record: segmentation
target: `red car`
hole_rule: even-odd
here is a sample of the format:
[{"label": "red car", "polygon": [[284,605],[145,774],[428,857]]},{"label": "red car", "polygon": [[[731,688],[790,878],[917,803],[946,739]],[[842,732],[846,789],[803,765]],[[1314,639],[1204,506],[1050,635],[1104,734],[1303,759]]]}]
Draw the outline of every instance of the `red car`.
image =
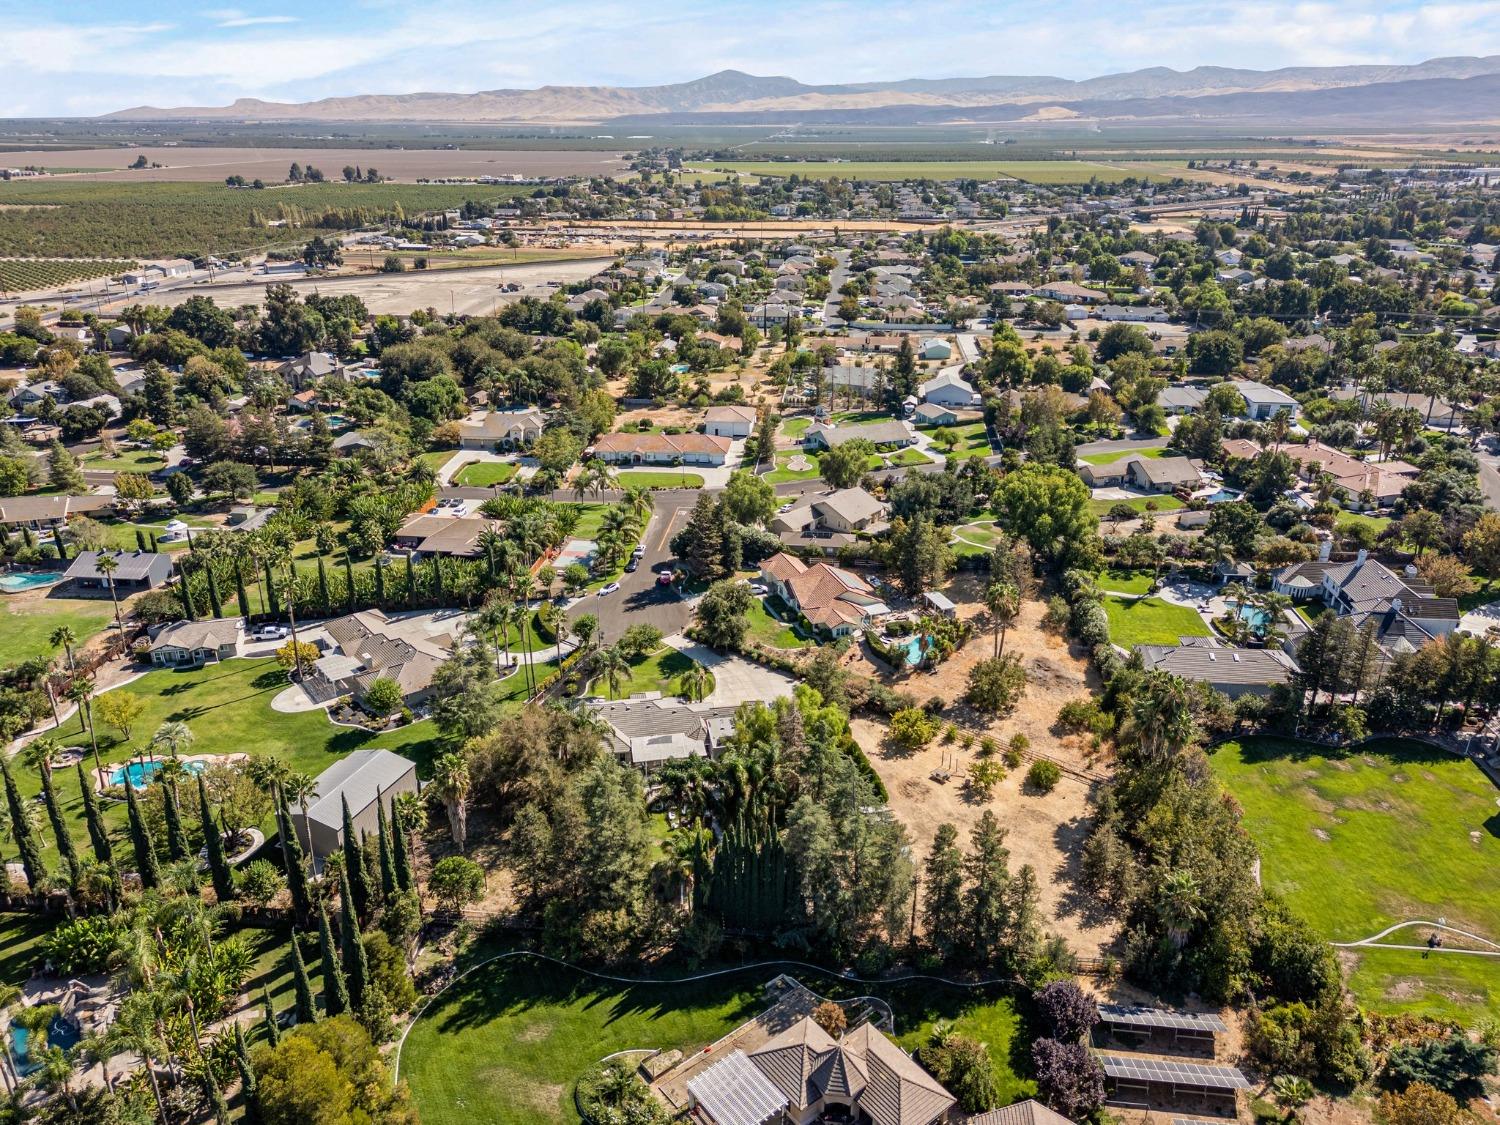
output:
[{"label": "red car", "polygon": [[663,571],[658,575],[657,582],[658,586],[670,586],[674,577],[670,571]]}]

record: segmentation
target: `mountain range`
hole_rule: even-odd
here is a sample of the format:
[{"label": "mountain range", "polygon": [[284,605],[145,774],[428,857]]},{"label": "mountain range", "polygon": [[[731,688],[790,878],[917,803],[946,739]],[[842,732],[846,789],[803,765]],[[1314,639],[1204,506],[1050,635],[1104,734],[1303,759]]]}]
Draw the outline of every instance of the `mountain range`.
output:
[{"label": "mountain range", "polygon": [[1367,123],[1425,123],[1500,123],[1500,56],[1439,58],[1412,65],[1364,65],[1287,68],[1263,71],[1208,66],[1181,71],[1158,67],[1078,81],[1046,76],[1002,76],[907,80],[815,86],[784,76],[757,76],[730,69],[688,82],[646,87],[559,86],[460,93],[338,96],[299,104],[244,98],[224,107],[138,107],[104,115],[111,120],[158,120],[412,122],[538,124],[644,122],[936,124],[1081,118],[1118,121],[1208,120],[1221,123],[1297,124],[1354,118]]}]

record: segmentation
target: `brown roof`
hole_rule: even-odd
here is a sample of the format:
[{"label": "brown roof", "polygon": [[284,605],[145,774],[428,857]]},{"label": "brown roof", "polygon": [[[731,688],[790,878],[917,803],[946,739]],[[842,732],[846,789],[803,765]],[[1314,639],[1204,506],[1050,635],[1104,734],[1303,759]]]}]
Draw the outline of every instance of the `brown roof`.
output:
[{"label": "brown roof", "polygon": [[1027,1100],[970,1117],[967,1125],[1074,1125],[1069,1119],[1033,1099]]},{"label": "brown roof", "polygon": [[98,511],[114,505],[114,497],[88,495],[82,496],[50,495],[46,496],[19,496],[0,498],[0,524],[14,524],[41,521],[57,522],[75,514]]},{"label": "brown roof", "polygon": [[730,439],[718,436],[693,433],[674,435],[658,433],[609,433],[597,439],[593,447],[595,453],[607,452],[620,454],[651,453],[685,454],[690,453],[714,453],[727,454],[732,444]]}]

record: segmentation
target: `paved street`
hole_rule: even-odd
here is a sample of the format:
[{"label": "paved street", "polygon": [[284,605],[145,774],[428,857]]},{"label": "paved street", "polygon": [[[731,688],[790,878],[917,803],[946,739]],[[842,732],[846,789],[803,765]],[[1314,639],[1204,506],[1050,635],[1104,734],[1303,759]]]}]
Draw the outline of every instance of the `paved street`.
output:
[{"label": "paved street", "polygon": [[644,623],[657,627],[666,635],[679,634],[691,618],[691,606],[670,587],[658,586],[654,565],[671,557],[670,540],[684,525],[698,496],[697,490],[670,490],[655,493],[655,509],[643,536],[646,552],[637,571],[622,576],[620,590],[605,596],[591,595],[581,598],[567,610],[570,620],[590,612],[599,618],[603,643],[612,643],[631,625]]},{"label": "paved street", "polygon": [[1492,437],[1482,442],[1476,453],[1479,465],[1478,478],[1485,506],[1492,510],[1500,511],[1500,443]]}]

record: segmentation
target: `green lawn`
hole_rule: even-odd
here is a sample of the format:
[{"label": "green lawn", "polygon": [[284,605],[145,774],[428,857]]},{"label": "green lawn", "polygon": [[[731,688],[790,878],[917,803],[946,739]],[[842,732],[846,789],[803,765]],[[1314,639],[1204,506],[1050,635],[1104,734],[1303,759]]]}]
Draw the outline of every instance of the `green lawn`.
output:
[{"label": "green lawn", "polygon": [[1472,1026],[1481,1017],[1492,1014],[1500,1005],[1500,959],[1453,954],[1435,954],[1423,958],[1420,952],[1401,950],[1363,949],[1345,951],[1355,961],[1347,977],[1348,986],[1363,1006],[1390,1014],[1415,1013]]},{"label": "green lawn", "polygon": [[985,549],[993,548],[1000,540],[1003,534],[993,519],[985,519],[962,525],[953,530],[954,541],[972,543]]},{"label": "green lawn", "polygon": [[1152,571],[1133,571],[1108,568],[1097,574],[1097,583],[1100,589],[1114,593],[1140,595],[1147,593],[1152,583]]},{"label": "green lawn", "polygon": [[441,469],[456,454],[456,450],[440,450],[425,452],[417,455],[415,459],[427,465],[435,472]]},{"label": "green lawn", "polygon": [[1131,600],[1108,596],[1103,601],[1110,625],[1112,642],[1128,649],[1139,644],[1175,645],[1182,636],[1210,636],[1209,628],[1198,613],[1186,607],[1174,605],[1153,597]]},{"label": "green lawn", "polygon": [[1090,464],[1099,465],[1111,464],[1117,461],[1133,456],[1149,459],[1158,459],[1169,454],[1168,447],[1164,446],[1138,449],[1126,449],[1109,452],[1097,453],[1081,456],[1079,460]]},{"label": "green lawn", "polygon": [[[415,1023],[401,1052],[398,1075],[408,1081],[424,1125],[536,1125],[579,1121],[572,1097],[573,1082],[592,1064],[612,1052],[634,1048],[677,1049],[690,1056],[767,1008],[763,985],[779,972],[775,966],[754,968],[701,981],[626,983],[598,980],[576,970],[523,958],[512,958],[479,967],[440,996]],[[925,1041],[937,1019],[951,1019],[960,1031],[981,1036],[990,1049],[1003,1102],[1027,1096],[1035,1087],[1017,1075],[1030,1042],[1008,997],[983,990],[964,990],[931,984],[860,986],[798,966],[785,969],[815,990],[838,997],[871,990],[893,1004],[900,1045],[909,1050]]]},{"label": "green lawn", "polygon": [[906,466],[928,464],[932,464],[934,459],[919,449],[908,447],[900,450],[886,457],[886,463],[891,466]]},{"label": "green lawn", "polygon": [[[152,533],[160,535],[170,519],[179,519],[194,529],[219,527],[215,522],[200,516],[180,515],[172,517],[161,517],[129,521],[112,521],[104,524],[107,545],[123,551],[136,551],[138,547],[135,531],[138,527],[145,533],[148,545]],[[158,544],[161,551],[168,552],[187,549],[188,542],[184,539],[175,542]]]},{"label": "green lawn", "polygon": [[1124,503],[1137,513],[1148,511],[1165,512],[1181,509],[1185,506],[1181,500],[1169,494],[1163,494],[1146,497],[1134,497],[1127,500],[1098,498],[1090,500],[1090,506],[1095,515],[1102,517],[1107,516],[1111,508]]},{"label": "green lawn", "polygon": [[[625,698],[635,693],[657,691],[667,696],[680,694],[679,678],[694,666],[695,662],[687,656],[670,647],[663,645],[654,652],[630,665],[630,676],[621,680],[618,689],[613,689],[606,679],[597,676],[589,690],[594,694]],[[710,674],[707,690],[712,691],[713,678]]]},{"label": "green lawn", "polygon": [[993,451],[988,438],[986,426],[983,422],[973,422],[955,426],[941,427],[940,430],[955,433],[961,440],[949,453],[941,443],[936,443],[936,449],[945,453],[948,459],[961,461],[977,457],[989,457]]},{"label": "green lawn", "polygon": [[[165,720],[185,721],[196,738],[191,753],[269,753],[284,759],[295,769],[313,776],[355,749],[378,747],[392,749],[413,759],[422,769],[439,751],[439,740],[431,724],[423,721],[379,736],[332,725],[321,710],[290,715],[272,710],[270,700],[288,685],[286,676],[274,659],[235,659],[188,671],[153,671],[115,690],[139,696],[146,704],[143,714],[132,724],[130,740],[95,715],[100,754],[106,765],[123,761],[145,747],[155,729]],[[63,770],[54,775],[63,808],[79,846],[87,848],[76,772]],[[74,715],[57,735],[66,745],[88,746],[81,719]],[[36,773],[23,769],[16,772],[20,792],[28,796],[41,790]],[[124,826],[124,805],[106,805],[105,818],[115,830]]]},{"label": "green lawn", "polygon": [[[1438,919],[1496,941],[1500,939],[1500,793],[1473,764],[1420,742],[1382,739],[1341,758],[1323,748],[1287,740],[1248,739],[1219,746],[1211,760],[1216,774],[1244,808],[1244,823],[1262,852],[1264,882],[1330,940],[1357,941],[1404,919]],[[1481,1009],[1500,994],[1500,964],[1494,959],[1440,953],[1425,959],[1416,951],[1365,950],[1350,983],[1363,1002],[1387,1010],[1414,1010],[1429,996],[1439,1003]],[[1388,940],[1420,944],[1415,930],[1404,939],[1394,935]],[[1409,979],[1422,982],[1417,991],[1402,983]]]},{"label": "green lawn", "polygon": [[672,489],[677,488],[702,488],[705,479],[697,473],[674,470],[626,470],[616,474],[616,482],[620,488]]},{"label": "green lawn", "polygon": [[473,462],[463,467],[453,479],[457,485],[468,487],[488,487],[506,483],[515,476],[519,466],[513,462]]},{"label": "green lawn", "polygon": [[85,456],[81,461],[82,467],[89,470],[115,472],[151,472],[164,467],[167,463],[166,456],[151,450],[129,450],[117,452],[112,458],[96,452]]},{"label": "green lawn", "polygon": [[[762,478],[772,485],[791,481],[817,478],[819,474],[818,462],[819,454],[811,451],[790,450],[777,452],[775,456],[776,468]],[[786,466],[796,457],[800,457],[809,462],[810,467],[805,469],[793,469]]]},{"label": "green lawn", "polygon": [[109,599],[76,599],[53,596],[45,598],[19,595],[0,595],[0,667],[41,656],[63,655],[52,647],[49,638],[54,630],[66,624],[73,629],[80,644],[113,623],[113,610]]},{"label": "green lawn", "polygon": [[813,421],[811,417],[794,417],[784,419],[781,423],[778,431],[780,435],[790,439],[800,439]]},{"label": "green lawn", "polygon": [[1387,517],[1369,515],[1362,513],[1340,510],[1336,517],[1336,525],[1341,528],[1358,524],[1368,526],[1378,533],[1385,530],[1394,521]]},{"label": "green lawn", "polygon": [[40,938],[56,927],[58,920],[49,916],[26,914],[0,914],[0,986],[8,985],[21,986],[29,976],[36,955],[35,948]]},{"label": "green lawn", "polygon": [[600,532],[605,513],[615,505],[607,503],[593,502],[591,503],[579,503],[575,505],[579,510],[579,518],[570,536],[582,539],[592,539]]},{"label": "green lawn", "polygon": [[752,600],[747,616],[749,627],[748,636],[765,644],[777,648],[792,649],[805,647],[813,643],[798,636],[792,626],[774,616],[767,607],[764,599],[758,598]]},{"label": "green lawn", "polygon": [[892,416],[889,412],[879,411],[844,411],[831,414],[830,423],[841,426],[869,424],[890,421]]}]

